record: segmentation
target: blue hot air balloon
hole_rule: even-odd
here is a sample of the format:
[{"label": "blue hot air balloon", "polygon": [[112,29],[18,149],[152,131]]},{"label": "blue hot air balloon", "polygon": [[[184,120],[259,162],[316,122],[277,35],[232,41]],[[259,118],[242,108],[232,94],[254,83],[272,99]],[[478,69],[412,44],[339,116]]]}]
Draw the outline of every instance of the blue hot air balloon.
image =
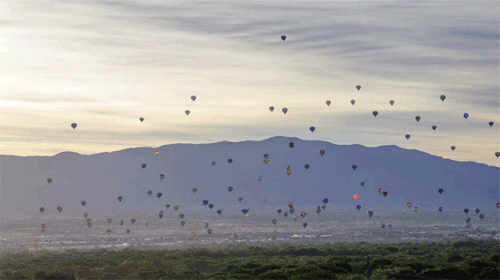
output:
[{"label": "blue hot air balloon", "polygon": [[440,212],[442,212],[443,208],[441,207],[439,207],[438,210]]},{"label": "blue hot air balloon", "polygon": [[207,200],[203,200],[202,203],[204,206],[208,205],[209,201]]},{"label": "blue hot air balloon", "polygon": [[489,122],[490,127],[492,127],[494,124],[494,122]]},{"label": "blue hot air balloon", "polygon": [[305,164],[304,167],[307,171],[308,170],[310,166],[309,164]]},{"label": "blue hot air balloon", "polygon": [[158,192],[157,195],[158,198],[161,198],[162,194],[161,192]]},{"label": "blue hot air balloon", "polygon": [[468,113],[464,113],[464,117],[466,120],[469,116],[469,114]]},{"label": "blue hot air balloon", "polygon": [[232,159],[228,159],[228,163],[230,164],[234,161]]},{"label": "blue hot air balloon", "polygon": [[321,201],[323,201],[323,203],[327,204],[329,202],[328,198],[325,198]]},{"label": "blue hot air balloon", "polygon": [[232,192],[233,188],[234,187],[229,186],[231,187],[228,187],[228,191],[231,192]]},{"label": "blue hot air balloon", "polygon": [[361,208],[361,205],[357,205],[356,208],[358,210],[362,209]]},{"label": "blue hot air balloon", "polygon": [[315,127],[313,126],[312,126],[309,128],[311,132],[314,132],[315,131]]}]

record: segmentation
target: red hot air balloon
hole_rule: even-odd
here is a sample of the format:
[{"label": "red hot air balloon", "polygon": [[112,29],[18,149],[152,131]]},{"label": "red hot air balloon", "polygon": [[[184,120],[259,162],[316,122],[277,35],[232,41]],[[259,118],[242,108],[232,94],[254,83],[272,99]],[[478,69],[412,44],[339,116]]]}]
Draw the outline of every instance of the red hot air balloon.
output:
[{"label": "red hot air balloon", "polygon": [[356,200],[360,197],[358,196],[360,195],[356,194],[352,196],[354,197],[354,199]]},{"label": "red hot air balloon", "polygon": [[142,166],[141,167],[144,169],[145,169],[147,165],[144,163],[140,165]]},{"label": "red hot air balloon", "polygon": [[455,146],[451,146],[451,150],[453,151],[457,148]]}]

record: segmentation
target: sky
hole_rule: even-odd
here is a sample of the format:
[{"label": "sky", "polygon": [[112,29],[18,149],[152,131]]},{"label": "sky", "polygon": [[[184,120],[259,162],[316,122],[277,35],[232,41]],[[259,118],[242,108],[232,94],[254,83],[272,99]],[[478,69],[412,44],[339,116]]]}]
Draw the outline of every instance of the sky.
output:
[{"label": "sky", "polygon": [[[500,151],[499,8],[499,1],[300,1],[94,1],[7,1],[0,2],[0,87],[0,153],[6,155],[31,156],[50,156],[65,151],[87,154],[115,151],[133,147],[155,147],[176,143],[208,143],[222,141],[260,140],[279,135],[311,140],[322,140],[338,144],[359,144],[367,146],[396,145],[459,161],[474,161],[500,167],[500,160],[494,153]],[[309,131],[310,125],[316,128],[314,134]],[[285,107],[289,110],[286,115],[280,111]],[[446,99],[443,103],[439,97],[444,94]],[[79,124],[74,131],[71,123]],[[375,118],[371,111],[379,111]],[[277,108],[270,113],[269,106]]]}]

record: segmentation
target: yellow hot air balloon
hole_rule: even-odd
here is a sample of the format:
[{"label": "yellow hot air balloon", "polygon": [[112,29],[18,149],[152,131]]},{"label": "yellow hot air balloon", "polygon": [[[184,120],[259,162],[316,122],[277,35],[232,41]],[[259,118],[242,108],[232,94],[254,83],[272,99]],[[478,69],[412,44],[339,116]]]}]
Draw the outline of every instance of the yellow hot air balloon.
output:
[{"label": "yellow hot air balloon", "polygon": [[179,209],[179,206],[175,205],[174,208],[176,211]]},{"label": "yellow hot air balloon", "polygon": [[268,158],[264,158],[263,162],[267,165],[270,161]]},{"label": "yellow hot air balloon", "polygon": [[289,165],[286,170],[288,171],[286,171],[287,175],[291,175],[291,169],[290,165]]}]

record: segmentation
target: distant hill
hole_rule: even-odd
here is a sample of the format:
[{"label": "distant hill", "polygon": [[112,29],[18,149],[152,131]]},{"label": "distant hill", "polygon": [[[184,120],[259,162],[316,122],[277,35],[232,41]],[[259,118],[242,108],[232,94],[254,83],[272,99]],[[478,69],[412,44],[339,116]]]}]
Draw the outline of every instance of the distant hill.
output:
[{"label": "distant hill", "polygon": [[[1,212],[12,212],[18,209],[35,210],[42,206],[48,209],[61,205],[67,211],[82,208],[79,201],[86,200],[88,209],[110,210],[131,209],[158,209],[167,203],[202,209],[202,199],[206,199],[220,207],[255,207],[262,204],[261,198],[265,196],[268,205],[276,205],[285,209],[288,201],[298,204],[322,204],[321,200],[326,197],[330,200],[329,205],[352,207],[360,203],[364,210],[371,208],[406,208],[406,202],[410,201],[421,209],[442,206],[448,208],[479,207],[483,210],[492,210],[499,201],[499,168],[473,162],[457,162],[414,150],[406,150],[396,146],[366,147],[359,145],[337,145],[322,141],[307,141],[296,138],[274,137],[262,141],[224,142],[209,144],[177,144],[162,146],[158,148],[135,148],[109,153],[88,155],[66,152],[49,157],[33,157],[1,156]],[[387,198],[377,192],[378,187],[388,191]],[[270,162],[267,166],[263,162],[265,152],[269,155]],[[289,164],[293,170],[289,177],[285,171]],[[155,195],[158,191],[164,194],[159,200]],[[119,195],[125,197],[121,203],[116,200]],[[154,192],[152,196],[146,195],[149,188]],[[296,145],[291,149],[288,144],[291,140]],[[320,148],[326,151],[323,157],[319,154]],[[231,194],[227,189],[230,185],[235,189]],[[353,198],[353,194],[360,194],[357,202]],[[257,180],[258,174],[263,176],[262,183]],[[140,168],[142,163],[148,164],[145,169]],[[304,168],[305,163],[310,165],[309,171]],[[47,183],[48,176],[53,179],[51,184]],[[193,194],[192,188],[198,188],[197,194]],[[157,157],[154,153],[155,149],[161,152]],[[438,193],[439,188],[445,189],[443,194]],[[238,196],[244,198],[241,203],[237,201]],[[213,160],[217,162],[213,167],[209,162]],[[162,181],[159,176],[162,172],[165,176]],[[353,164],[357,164],[357,170],[352,169]],[[359,185],[363,180],[366,186]],[[229,164],[229,157],[234,161]]]}]

